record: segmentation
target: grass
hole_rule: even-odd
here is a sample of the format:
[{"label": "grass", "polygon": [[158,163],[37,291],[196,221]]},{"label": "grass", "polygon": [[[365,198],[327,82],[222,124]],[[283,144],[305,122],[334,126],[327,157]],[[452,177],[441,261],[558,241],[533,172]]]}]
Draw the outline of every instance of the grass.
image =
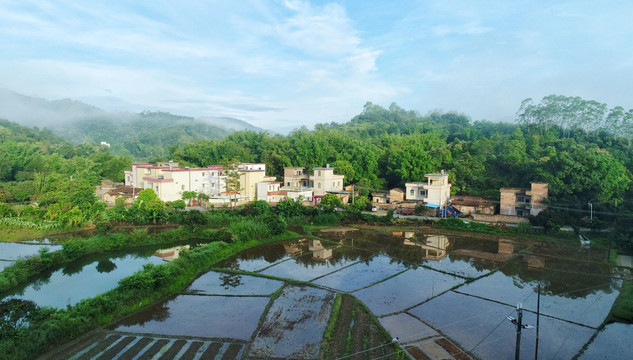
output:
[{"label": "grass", "polygon": [[608,323],[614,322],[633,323],[633,281],[627,280],[622,282],[622,288],[612,307],[607,320]]},{"label": "grass", "polygon": [[338,324],[341,312],[342,302],[342,295],[340,294],[336,294],[328,324],[324,333],[322,345],[320,351],[320,358],[331,358],[330,349],[330,343],[332,342],[335,331]]},{"label": "grass", "polygon": [[0,226],[0,241],[7,242],[15,242],[31,240],[36,239],[42,239],[47,237],[60,235],[69,233],[69,230],[47,230],[26,228],[22,228],[7,226]]}]

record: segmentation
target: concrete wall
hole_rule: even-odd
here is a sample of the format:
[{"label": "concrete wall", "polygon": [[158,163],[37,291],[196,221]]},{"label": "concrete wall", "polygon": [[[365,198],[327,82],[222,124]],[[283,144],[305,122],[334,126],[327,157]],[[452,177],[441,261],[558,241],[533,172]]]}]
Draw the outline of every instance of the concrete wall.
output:
[{"label": "concrete wall", "polygon": [[477,214],[473,214],[473,218],[475,221],[479,221],[493,223],[510,223],[514,224],[518,223],[522,221],[527,221],[526,218],[519,217],[506,215],[489,215]]}]

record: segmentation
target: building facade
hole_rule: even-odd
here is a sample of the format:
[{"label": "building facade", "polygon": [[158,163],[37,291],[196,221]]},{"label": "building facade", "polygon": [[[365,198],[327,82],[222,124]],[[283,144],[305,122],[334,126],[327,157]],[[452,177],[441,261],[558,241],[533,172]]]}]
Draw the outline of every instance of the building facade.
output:
[{"label": "building facade", "polygon": [[526,217],[531,215],[536,216],[543,210],[547,208],[547,205],[542,201],[548,197],[548,183],[531,183],[531,190],[512,188],[500,188],[500,214],[503,215]]},{"label": "building facade", "polygon": [[441,173],[436,173],[424,174],[428,181],[424,182],[411,182],[405,184],[405,197],[407,201],[421,201],[431,207],[443,207],[447,205],[450,198],[451,185],[448,180],[448,176],[442,169]]}]

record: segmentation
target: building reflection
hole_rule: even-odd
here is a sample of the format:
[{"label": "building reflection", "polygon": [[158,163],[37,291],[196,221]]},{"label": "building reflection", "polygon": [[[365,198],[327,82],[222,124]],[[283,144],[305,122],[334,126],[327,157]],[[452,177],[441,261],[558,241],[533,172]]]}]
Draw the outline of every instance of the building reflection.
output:
[{"label": "building reflection", "polygon": [[302,253],[303,252],[302,247],[302,243],[304,243],[306,239],[301,240],[297,242],[289,243],[283,245],[284,247],[285,252],[290,255],[297,255]]},{"label": "building reflection", "polygon": [[165,261],[169,262],[174,260],[178,258],[181,251],[190,249],[190,245],[185,245],[181,246],[178,246],[170,248],[157,250],[154,255],[155,256],[161,258]]},{"label": "building reflection", "polygon": [[421,248],[424,252],[424,258],[438,261],[447,256],[447,250],[450,245],[449,239],[444,235],[426,235],[423,240],[419,240],[414,237],[414,232],[403,232],[404,240],[403,244],[406,246],[415,246]]},{"label": "building reflection", "polygon": [[321,261],[325,261],[331,258],[333,253],[333,249],[329,249],[325,248],[320,240],[310,240],[309,245],[309,251],[311,251],[313,255],[312,256],[313,259]]}]

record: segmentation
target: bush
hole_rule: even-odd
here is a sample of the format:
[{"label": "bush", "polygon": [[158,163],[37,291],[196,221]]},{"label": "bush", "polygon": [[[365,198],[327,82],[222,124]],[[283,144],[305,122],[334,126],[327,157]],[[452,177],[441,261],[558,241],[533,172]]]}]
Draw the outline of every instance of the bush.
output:
[{"label": "bush", "polygon": [[186,202],[183,200],[176,200],[174,201],[167,201],[166,203],[166,207],[170,209],[182,210],[186,208]]},{"label": "bush", "polygon": [[245,221],[235,222],[231,223],[228,229],[229,232],[235,236],[238,241],[244,242],[253,239],[260,240],[270,235],[270,231],[269,227],[265,224],[259,222],[255,222],[250,220],[243,220]]},{"label": "bush", "polygon": [[190,228],[194,232],[198,230],[199,228],[207,223],[207,219],[204,214],[197,210],[192,210],[184,212],[181,215],[180,223]]},{"label": "bush", "polygon": [[272,212],[272,207],[265,201],[261,200],[257,200],[249,203],[245,205],[241,208],[240,213],[245,216],[256,216],[268,214]]},{"label": "bush", "polygon": [[338,223],[340,219],[338,214],[336,213],[320,213],[312,218],[312,223],[315,225],[334,225]]},{"label": "bush", "polygon": [[530,223],[526,221],[520,221],[517,225],[517,232],[525,234],[532,233],[533,231],[533,229]]},{"label": "bush", "polygon": [[271,234],[276,235],[282,234],[286,229],[287,225],[286,221],[278,215],[271,214],[262,219],[264,223],[265,224],[269,227],[270,231]]},{"label": "bush", "polygon": [[62,250],[71,258],[76,258],[82,256],[86,254],[86,243],[81,240],[71,240],[62,244]]}]

